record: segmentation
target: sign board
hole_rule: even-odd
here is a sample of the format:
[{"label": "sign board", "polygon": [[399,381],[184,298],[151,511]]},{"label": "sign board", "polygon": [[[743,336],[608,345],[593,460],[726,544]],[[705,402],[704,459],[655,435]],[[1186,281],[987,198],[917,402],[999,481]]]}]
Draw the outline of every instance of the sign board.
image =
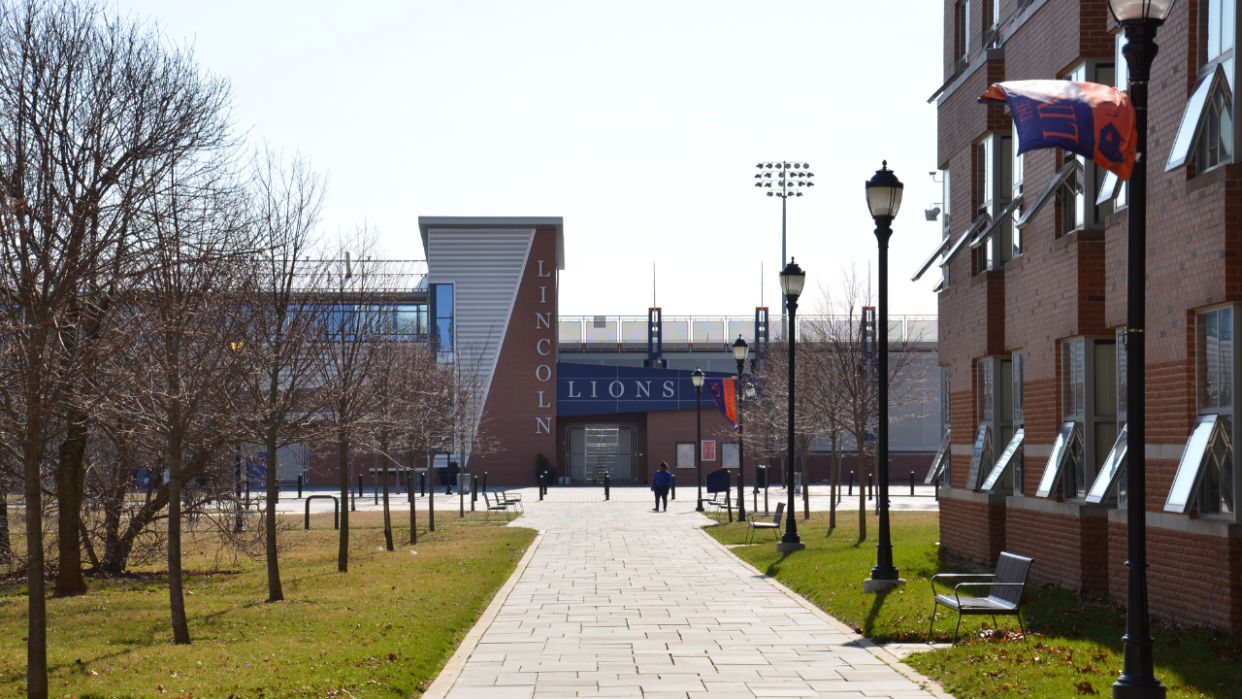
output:
[{"label": "sign board", "polygon": [[738,443],[724,443],[722,446],[722,464],[724,468],[738,468],[740,464],[740,451]]},{"label": "sign board", "polygon": [[695,459],[695,443],[678,442],[676,446],[676,451],[677,455],[676,462],[676,468],[693,468],[696,466]]},{"label": "sign board", "polygon": [[[697,408],[699,400],[691,381],[691,371],[640,367],[611,366],[557,362],[557,416],[577,416],[689,409]],[[710,392],[703,390],[702,410],[718,412]],[[709,379],[733,378],[734,374],[722,372],[704,372]]]},{"label": "sign board", "polygon": [[701,457],[704,462],[716,460],[716,440],[704,440],[702,443]]}]

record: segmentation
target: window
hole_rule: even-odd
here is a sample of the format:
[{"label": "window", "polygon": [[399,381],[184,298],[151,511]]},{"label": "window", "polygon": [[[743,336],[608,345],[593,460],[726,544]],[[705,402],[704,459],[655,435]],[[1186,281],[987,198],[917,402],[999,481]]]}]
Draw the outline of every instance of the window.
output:
[{"label": "window", "polygon": [[433,324],[431,329],[434,334],[434,343],[440,355],[440,361],[451,361],[452,352],[454,347],[454,284],[429,284],[429,298],[433,316]]},{"label": "window", "polygon": [[1234,469],[1232,450],[1232,414],[1235,374],[1233,344],[1235,314],[1232,307],[1224,307],[1201,313],[1197,318],[1197,395],[1200,414],[1217,414],[1217,428],[1209,441],[1202,465],[1201,485],[1198,500],[1200,514],[1233,515],[1235,501],[1233,489]]},{"label": "window", "polygon": [[[1101,188],[1105,180],[1105,169],[1081,156],[1062,150],[1063,161],[1076,160],[1083,166],[1073,194],[1063,191],[1061,195],[1062,234],[1085,228],[1101,227],[1106,217],[1114,211],[1111,201],[1096,203],[1095,195]],[[1063,78],[1075,82],[1092,82],[1112,85],[1115,81],[1115,67],[1111,62],[1089,61],[1078,64]]]},{"label": "window", "polygon": [[[1119,90],[1126,91],[1129,85],[1129,74],[1128,63],[1125,58],[1122,50],[1126,40],[1122,31],[1118,31],[1116,35],[1115,70],[1115,85]],[[1114,211],[1127,206],[1128,182],[1119,182],[1114,191],[1113,201]]]},{"label": "window", "polygon": [[[1009,357],[981,357],[976,363],[976,379],[978,394],[978,407],[977,418],[978,430],[969,473],[967,487],[973,490],[980,490],[996,466],[995,449],[1007,449],[1014,437],[1013,416],[1013,392],[1012,363]],[[1008,489],[1012,489],[1012,475],[1007,475],[1007,484],[1001,484]]]},{"label": "window", "polygon": [[[943,189],[942,196],[943,207],[942,224],[942,237],[947,240],[950,236],[951,232],[951,174],[949,169],[943,171],[942,185]],[[950,267],[946,260],[941,266],[941,272],[942,278],[939,286],[941,290],[947,289],[950,285]]]},{"label": "window", "polygon": [[1012,257],[1009,245],[1012,226],[1006,222],[998,220],[1010,203],[1011,191],[1011,136],[1007,133],[1002,134],[994,133],[987,136],[976,144],[975,165],[976,169],[975,196],[977,217],[988,216],[996,225],[988,227],[986,235],[971,241],[974,252],[975,273],[980,273],[1000,267],[1002,263]]},{"label": "window", "polygon": [[1114,338],[1096,339],[1079,337],[1063,341],[1061,347],[1061,373],[1063,430],[1062,452],[1057,463],[1050,459],[1048,469],[1063,469],[1063,473],[1051,474],[1046,470],[1041,486],[1040,497],[1046,497],[1044,484],[1061,483],[1063,496],[1068,499],[1085,498],[1095,479],[1098,465],[1105,462],[1116,441],[1117,429],[1116,342]]},{"label": "window", "polygon": [[951,446],[951,395],[950,386],[951,368],[945,365],[941,370],[940,398],[942,425],[942,442],[932,462],[924,484],[938,483],[942,487],[948,486],[951,482],[950,478]]},{"label": "window", "polygon": [[956,50],[957,64],[956,69],[960,71],[968,64],[969,58],[970,6],[971,0],[959,0],[956,9]]},{"label": "window", "polygon": [[1236,0],[1203,0],[1199,5],[1199,70],[1195,88],[1187,104],[1165,171],[1172,171],[1195,159],[1197,173],[1205,172],[1222,164],[1232,162],[1234,127],[1232,114],[1235,62]]},{"label": "window", "polygon": [[[1011,192],[1011,198],[1016,199],[1023,194],[1025,154],[1019,154],[1020,144],[1016,123],[1011,129],[1011,149],[1012,153],[1011,172],[1012,183]],[[1019,256],[1022,252],[1022,231],[1009,223],[1011,231],[1011,249],[1010,253],[1011,259]],[[1011,216],[1016,223],[1021,214],[1021,210],[1015,210]]]},{"label": "window", "polygon": [[[1021,351],[1013,353],[1011,361],[1013,408],[1012,424],[1015,431],[1015,439],[1017,432],[1024,432],[1024,359]],[[1024,491],[1024,453],[1020,450],[1014,455],[1012,492],[1021,495]]]},{"label": "window", "polygon": [[[1115,368],[1115,399],[1110,406],[1106,400],[1097,411],[1097,456],[1100,467],[1086,496],[1087,503],[1098,504],[1110,499],[1115,489],[1118,507],[1125,507],[1128,483],[1125,475],[1128,440],[1126,425],[1126,404],[1127,396],[1125,330],[1120,328],[1116,333],[1111,357],[1099,359],[1099,345],[1097,345],[1097,377],[1110,359]],[[1110,408],[1116,413],[1115,426],[1111,429],[1103,422]],[[1099,458],[1100,451],[1106,448],[1105,444],[1110,434],[1116,434],[1111,446],[1103,457]],[[1097,392],[1107,390],[1108,386],[1099,386]]]}]

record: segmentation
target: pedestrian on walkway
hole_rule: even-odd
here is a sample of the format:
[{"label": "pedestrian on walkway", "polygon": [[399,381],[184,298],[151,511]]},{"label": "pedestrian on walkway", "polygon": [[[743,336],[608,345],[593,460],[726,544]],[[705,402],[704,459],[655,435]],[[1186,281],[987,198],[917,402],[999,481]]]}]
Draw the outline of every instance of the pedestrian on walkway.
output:
[{"label": "pedestrian on walkway", "polygon": [[652,489],[655,494],[655,507],[654,511],[660,511],[661,498],[664,504],[664,511],[667,511],[668,495],[673,479],[666,462],[661,462],[659,469],[653,478]]}]

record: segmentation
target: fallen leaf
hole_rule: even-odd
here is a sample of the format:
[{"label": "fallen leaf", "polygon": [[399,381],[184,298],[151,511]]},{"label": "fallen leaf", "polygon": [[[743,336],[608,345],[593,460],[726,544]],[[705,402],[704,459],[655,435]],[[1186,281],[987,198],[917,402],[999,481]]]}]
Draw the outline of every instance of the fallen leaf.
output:
[{"label": "fallen leaf", "polygon": [[1082,682],[1075,685],[1075,687],[1080,694],[1087,694],[1094,695],[1098,694],[1090,682]]}]

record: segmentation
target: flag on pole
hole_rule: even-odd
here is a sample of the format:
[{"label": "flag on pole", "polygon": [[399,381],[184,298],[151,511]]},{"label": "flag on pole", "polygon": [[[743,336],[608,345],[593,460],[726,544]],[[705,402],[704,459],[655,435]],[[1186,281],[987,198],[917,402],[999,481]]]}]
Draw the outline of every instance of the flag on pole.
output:
[{"label": "flag on pole", "polygon": [[977,100],[982,104],[1008,104],[1017,132],[1019,143],[1018,155],[1036,149],[1060,147],[1085,157],[1114,173],[1122,180],[1128,181],[1136,159],[1137,137],[1135,110],[1128,96],[1116,88],[1094,83],[1053,80],[1029,80],[995,83]]},{"label": "flag on pole", "polygon": [[735,383],[737,379],[728,378],[724,379],[706,380],[707,387],[711,394],[716,405],[720,410],[723,416],[737,429],[737,413]]}]

